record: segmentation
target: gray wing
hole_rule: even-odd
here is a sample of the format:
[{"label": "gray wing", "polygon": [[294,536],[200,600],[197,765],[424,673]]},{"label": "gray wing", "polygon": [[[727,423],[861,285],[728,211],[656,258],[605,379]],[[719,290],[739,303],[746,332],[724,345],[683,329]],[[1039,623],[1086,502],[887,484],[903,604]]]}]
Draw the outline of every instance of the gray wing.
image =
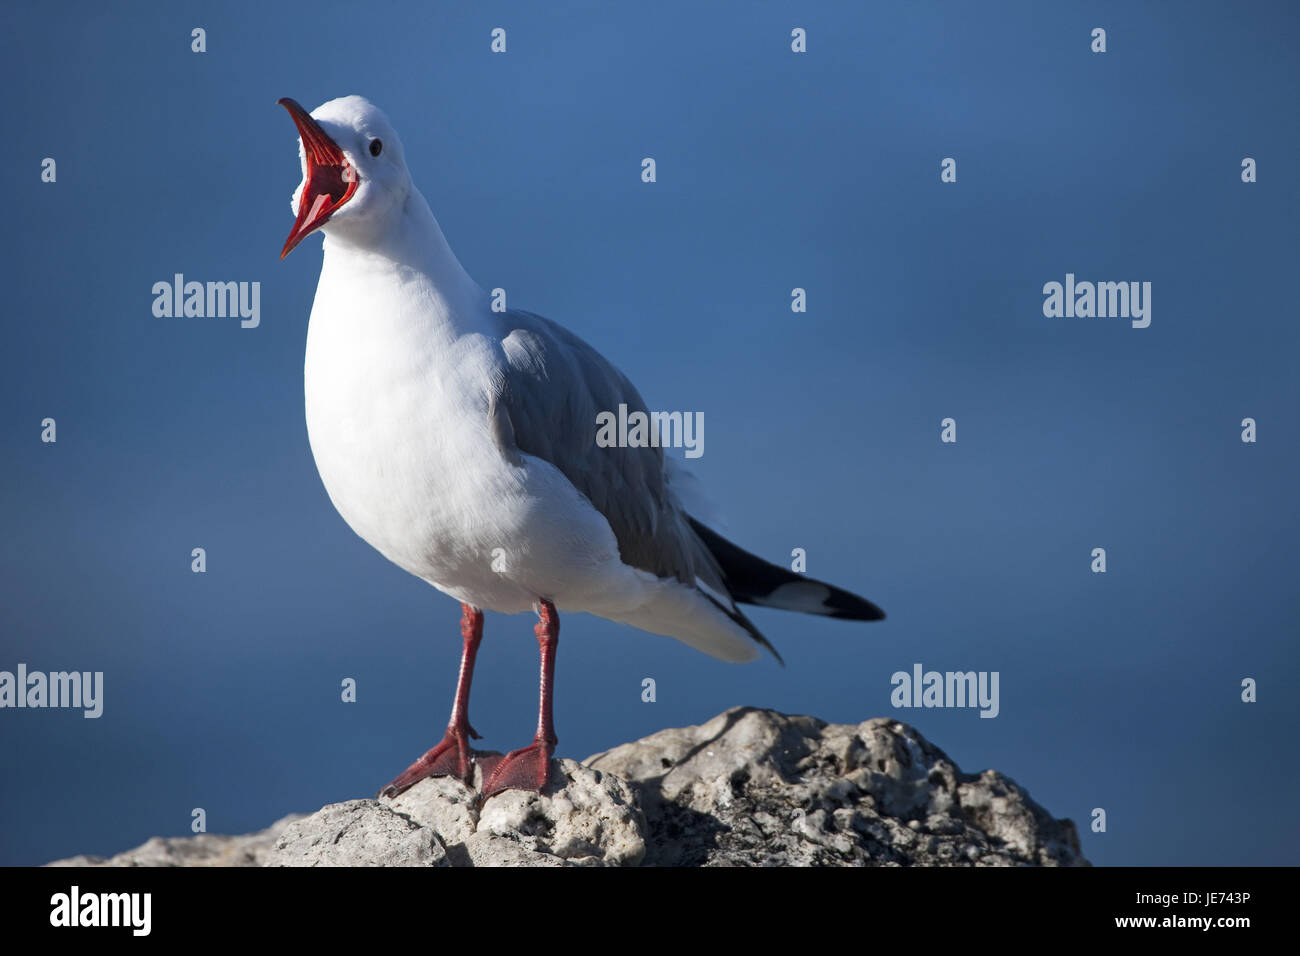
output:
[{"label": "gray wing", "polygon": [[618,543],[621,558],[627,565],[695,587],[697,579],[723,596],[728,594],[716,561],[690,525],[670,489],[663,453],[659,447],[599,447],[596,442],[597,414],[605,410],[616,414],[621,403],[631,411],[649,412],[635,387],[610,363],[582,339],[546,318],[520,310],[502,314],[504,368],[501,380],[493,383],[491,396],[495,431],[504,451],[519,450],[553,464],[607,520]]}]

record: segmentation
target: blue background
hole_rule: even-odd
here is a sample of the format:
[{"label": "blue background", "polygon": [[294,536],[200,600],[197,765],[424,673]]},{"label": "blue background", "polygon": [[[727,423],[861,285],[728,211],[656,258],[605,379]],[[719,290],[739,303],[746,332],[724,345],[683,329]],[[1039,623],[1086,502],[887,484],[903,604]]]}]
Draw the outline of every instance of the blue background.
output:
[{"label": "blue background", "polygon": [[[383,561],[337,517],[316,475],[303,422],[302,352],[321,257],[316,237],[279,262],[299,170],[295,129],[275,99],[290,95],[308,106],[356,92],[383,106],[402,134],[414,176],[471,276],[585,336],[636,382],[651,407],[704,411],[706,451],[694,468],[723,506],[737,542],[781,564],[803,546],[809,571],[875,599],[890,619],[871,626],[753,611],[789,664],[724,665],[677,643],[579,614],[565,617],[558,669],[559,754],[575,758],[744,703],[850,723],[888,714],[916,725],[968,772],[993,767],[1012,776],[1052,813],[1078,822],[1086,855],[1097,864],[1300,863],[1296,759],[1298,467],[1295,282],[1300,29],[1295,4],[658,3],[308,5],[7,4],[0,14],[6,133],[0,500],[0,669],[103,670],[106,708],[98,721],[74,711],[0,710],[0,863],[33,864],[81,852],[113,854],[157,834],[188,834],[191,808],[205,807],[210,832],[250,832],[289,812],[371,794],[442,734],[460,651],[456,603]],[[537,652],[529,618],[489,615],[471,712],[487,746],[510,750],[532,737]],[[1002,714],[890,708],[890,674],[912,667],[1000,671]],[[151,285],[179,271],[191,279],[260,281],[262,323],[154,318]],[[1041,286],[1069,272],[1082,279],[1152,281],[1153,322],[1043,318]],[[1092,27],[1108,29],[1109,53],[1090,53]],[[1090,573],[1091,548],[1107,548],[1109,573]],[[1259,703],[1239,702],[1242,678],[1259,680]],[[957,419],[958,444],[939,443],[939,421]],[[495,26],[508,29],[508,54],[488,52]],[[807,28],[809,53],[790,53],[793,26]],[[1242,157],[1259,161],[1259,183],[1240,182]],[[957,158],[958,183],[941,184],[939,161]],[[207,549],[207,574],[190,573],[191,548]],[[57,445],[39,441],[44,416],[58,420]],[[642,157],[658,160],[658,183],[640,182]],[[1258,444],[1239,441],[1245,416],[1259,421]],[[793,287],[808,289],[808,313],[790,312]],[[342,678],[358,680],[358,702],[340,703]],[[1089,832],[1092,808],[1106,808],[1108,832]],[[194,26],[207,29],[207,53],[189,51]],[[39,181],[44,156],[57,159],[57,183]],[[642,678],[657,680],[657,703],[640,701]]]}]

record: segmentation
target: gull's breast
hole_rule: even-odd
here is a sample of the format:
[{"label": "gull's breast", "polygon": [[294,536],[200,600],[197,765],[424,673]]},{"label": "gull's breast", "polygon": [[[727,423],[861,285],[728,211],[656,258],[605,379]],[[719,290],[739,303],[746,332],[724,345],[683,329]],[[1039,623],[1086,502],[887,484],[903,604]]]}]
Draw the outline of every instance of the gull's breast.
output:
[{"label": "gull's breast", "polygon": [[482,562],[490,574],[490,557],[483,559],[487,530],[474,520],[474,487],[496,487],[508,503],[512,478],[504,462],[494,453],[486,427],[486,402],[447,380],[458,373],[424,341],[360,319],[345,319],[312,311],[304,373],[307,429],[313,456],[330,500],[355,533],[400,567],[439,586],[462,579]]}]

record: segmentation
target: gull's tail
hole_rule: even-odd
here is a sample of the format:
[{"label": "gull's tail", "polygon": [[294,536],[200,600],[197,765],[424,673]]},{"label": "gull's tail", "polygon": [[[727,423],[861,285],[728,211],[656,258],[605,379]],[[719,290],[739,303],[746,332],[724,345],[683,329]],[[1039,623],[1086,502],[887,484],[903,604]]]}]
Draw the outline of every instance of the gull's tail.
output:
[{"label": "gull's tail", "polygon": [[713,556],[721,571],[730,596],[737,602],[849,620],[872,621],[884,619],[885,613],[872,602],[837,587],[776,566],[740,548],[690,517],[692,529]]}]

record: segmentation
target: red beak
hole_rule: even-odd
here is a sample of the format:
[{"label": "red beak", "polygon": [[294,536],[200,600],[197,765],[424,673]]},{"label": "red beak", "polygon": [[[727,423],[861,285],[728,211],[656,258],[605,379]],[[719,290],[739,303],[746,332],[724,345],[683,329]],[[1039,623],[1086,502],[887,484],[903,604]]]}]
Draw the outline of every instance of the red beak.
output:
[{"label": "red beak", "polygon": [[286,108],[297,127],[304,149],[306,164],[306,180],[300,198],[296,221],[286,241],[281,254],[281,260],[304,238],[323,224],[352,197],[359,184],[359,177],[338,146],[297,102],[290,98],[282,98],[277,102]]}]

